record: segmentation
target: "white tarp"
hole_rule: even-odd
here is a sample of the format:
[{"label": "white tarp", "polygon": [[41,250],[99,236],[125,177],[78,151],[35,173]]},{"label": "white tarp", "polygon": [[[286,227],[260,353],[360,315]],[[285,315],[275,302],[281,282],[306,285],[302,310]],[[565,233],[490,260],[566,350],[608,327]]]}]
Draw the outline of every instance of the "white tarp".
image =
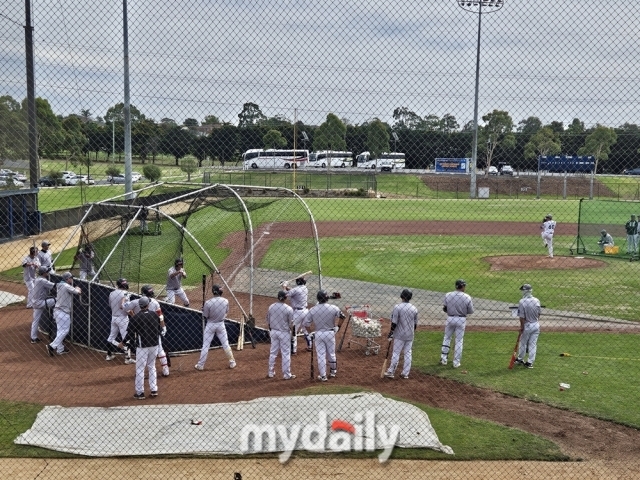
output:
[{"label": "white tarp", "polygon": [[[393,446],[407,448],[428,448],[453,455],[450,447],[441,444],[425,412],[410,404],[385,398],[377,393],[357,393],[357,394],[268,397],[245,402],[193,405],[146,405],[108,408],[47,406],[38,415],[32,427],[15,439],[15,443],[90,456],[118,456],[172,454],[234,454],[269,452],[289,452],[294,450],[331,451],[368,451],[385,449],[382,455],[390,452]],[[285,462],[289,455],[284,453],[279,458]]]},{"label": "white tarp", "polygon": [[0,308],[13,304],[23,302],[26,298],[23,296],[17,295],[4,291],[0,291]]}]

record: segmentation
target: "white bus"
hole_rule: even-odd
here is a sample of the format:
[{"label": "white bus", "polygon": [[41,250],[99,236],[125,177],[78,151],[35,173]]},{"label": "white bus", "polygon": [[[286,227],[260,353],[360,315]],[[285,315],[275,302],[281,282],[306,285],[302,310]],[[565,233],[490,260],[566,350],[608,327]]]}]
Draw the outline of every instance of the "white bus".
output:
[{"label": "white bus", "polygon": [[305,168],[309,161],[309,154],[308,150],[253,149],[250,149],[243,154],[243,170],[251,169],[257,169],[261,168],[276,169]]},{"label": "white bus", "polygon": [[327,166],[330,168],[335,167],[344,168],[352,165],[353,160],[352,157],[352,152],[340,151],[320,151],[309,154],[309,166],[320,168],[326,168]]},{"label": "white bus", "polygon": [[380,168],[383,171],[391,171],[400,170],[405,168],[405,154],[400,152],[392,153],[381,153],[378,159],[372,159],[369,151],[366,151],[357,156],[357,168],[374,169]]}]

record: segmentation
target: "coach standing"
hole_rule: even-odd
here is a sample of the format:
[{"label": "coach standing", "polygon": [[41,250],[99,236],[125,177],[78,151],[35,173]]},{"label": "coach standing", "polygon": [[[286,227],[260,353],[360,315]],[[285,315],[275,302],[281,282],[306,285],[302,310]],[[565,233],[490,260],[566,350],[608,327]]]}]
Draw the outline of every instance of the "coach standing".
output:
[{"label": "coach standing", "polygon": [[138,306],[141,310],[133,316],[129,322],[127,333],[125,339],[119,344],[119,348],[123,348],[125,342],[133,341],[136,346],[136,362],[135,391],[134,398],[141,400],[145,399],[144,388],[144,383],[145,369],[148,369],[148,378],[151,398],[158,396],[157,375],[155,363],[157,355],[159,340],[164,323],[156,313],[149,310],[149,301],[148,297],[143,296],[138,299]]},{"label": "coach standing", "polygon": [[213,298],[209,299],[204,305],[202,311],[206,324],[203,334],[203,344],[199,360],[195,367],[196,370],[202,371],[206,362],[211,344],[215,334],[220,342],[223,350],[229,362],[229,368],[233,369],[237,366],[228,341],[228,337],[224,321],[229,311],[229,303],[227,299],[222,297],[223,289],[218,285],[213,284],[212,289]]},{"label": "coach standing", "polygon": [[455,338],[453,368],[460,367],[463,348],[463,341],[466,324],[466,319],[467,315],[472,314],[474,310],[471,297],[465,293],[466,283],[463,279],[458,279],[455,283],[456,290],[446,294],[443,303],[443,311],[447,313],[444,338],[442,347],[440,364],[446,365],[450,348],[451,338],[455,333]]},{"label": "coach standing", "polygon": [[290,372],[291,356],[291,329],[293,325],[294,313],[293,309],[285,303],[287,296],[287,292],[280,290],[277,295],[278,302],[272,304],[267,311],[266,320],[267,326],[270,332],[270,338],[271,344],[268,369],[268,377],[272,379],[275,375],[275,362],[279,352],[281,356],[283,379],[289,380],[297,377]]},{"label": "coach standing", "polygon": [[394,374],[399,362],[401,353],[404,353],[403,366],[401,377],[408,380],[410,371],[412,359],[412,347],[414,336],[418,323],[418,311],[416,307],[409,303],[412,297],[412,292],[407,289],[403,289],[400,296],[402,302],[394,306],[391,316],[391,330],[389,334],[389,341],[394,340],[392,359],[389,367],[384,375],[388,378],[394,378]]},{"label": "coach standing", "polygon": [[41,266],[45,266],[45,267],[49,268],[50,272],[54,272],[54,268],[52,254],[49,248],[51,244],[47,240],[41,241],[41,249],[38,253],[38,260]]},{"label": "coach standing", "polygon": [[[330,369],[329,377],[336,377],[337,371],[337,360],[335,352],[335,336],[341,326],[345,316],[338,307],[327,303],[329,296],[323,289],[317,292],[317,297],[318,304],[311,308],[306,316],[303,326],[308,329],[313,322],[314,328],[314,340],[317,352],[318,371],[319,373],[318,380],[323,381],[327,381],[326,369],[327,367],[327,355]],[[336,320],[340,321],[336,324]]]},{"label": "coach standing", "polygon": [[[524,284],[519,288],[522,293],[522,298],[519,303],[518,308],[518,314],[520,321],[520,341],[518,355],[515,363],[532,369],[535,361],[537,348],[537,341],[540,333],[539,318],[541,311],[540,301],[532,295],[532,286],[529,284]],[[528,351],[527,362],[524,362],[524,358]]]},{"label": "coach standing", "polygon": [[57,295],[53,314],[56,323],[57,331],[56,337],[52,343],[46,346],[49,355],[53,356],[56,351],[58,355],[69,354],[69,350],[64,346],[63,342],[70,330],[71,316],[73,305],[73,296],[81,294],[81,288],[73,286],[73,275],[69,272],[62,273],[62,281],[57,284]]},{"label": "coach standing", "polygon": [[31,344],[39,343],[41,341],[38,335],[39,326],[42,315],[47,307],[51,307],[54,302],[54,298],[48,298],[50,291],[56,285],[49,280],[49,268],[40,266],[38,269],[38,276],[34,283],[32,304],[33,308],[33,316],[31,328]]},{"label": "coach standing", "polygon": [[27,299],[26,308],[32,308],[33,304],[33,294],[36,278],[36,274],[40,266],[40,263],[37,257],[37,247],[31,246],[28,255],[24,258],[22,262],[24,282],[27,288]]}]

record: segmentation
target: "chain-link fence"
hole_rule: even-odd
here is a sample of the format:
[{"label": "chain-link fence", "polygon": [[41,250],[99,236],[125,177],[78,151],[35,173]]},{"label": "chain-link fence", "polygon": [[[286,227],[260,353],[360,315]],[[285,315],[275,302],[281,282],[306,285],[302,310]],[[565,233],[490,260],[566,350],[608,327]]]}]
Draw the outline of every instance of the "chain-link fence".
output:
[{"label": "chain-link fence", "polygon": [[115,477],[220,478],[284,478],[338,475],[359,478],[508,478],[525,473],[532,478],[616,478],[640,476],[640,415],[637,404],[639,281],[640,147],[637,37],[640,7],[632,3],[476,1],[416,2],[54,2],[10,0],[1,5],[0,129],[2,267],[0,271],[1,448],[0,473],[17,478]]}]

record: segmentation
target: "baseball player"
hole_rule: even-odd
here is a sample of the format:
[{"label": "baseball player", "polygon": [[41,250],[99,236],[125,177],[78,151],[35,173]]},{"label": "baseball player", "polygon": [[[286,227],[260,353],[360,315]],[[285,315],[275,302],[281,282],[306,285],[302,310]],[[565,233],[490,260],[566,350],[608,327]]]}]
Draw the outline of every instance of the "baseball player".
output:
[{"label": "baseball player", "polygon": [[625,224],[625,228],[627,236],[627,254],[631,254],[635,255],[637,251],[638,243],[638,222],[635,215],[631,215],[630,220]]},{"label": "baseball player", "polygon": [[327,365],[327,355],[330,369],[329,374],[330,377],[336,377],[337,373],[337,360],[335,350],[335,336],[346,317],[337,306],[333,305],[327,303],[329,297],[325,290],[319,290],[316,297],[319,303],[310,309],[304,321],[303,326],[308,329],[312,323],[315,329],[310,334],[316,346],[317,354],[318,370],[319,374],[317,379],[324,382],[327,381],[326,369]]},{"label": "baseball player", "polygon": [[386,378],[394,379],[394,374],[399,362],[401,353],[404,353],[403,366],[401,374],[401,378],[408,379],[412,360],[412,346],[414,338],[414,334],[418,324],[418,311],[416,307],[409,303],[412,297],[412,292],[407,289],[403,289],[400,295],[402,302],[394,306],[391,316],[391,329],[388,337],[389,341],[394,340],[391,362],[388,369],[384,374]]},{"label": "baseball player", "polygon": [[29,255],[25,256],[22,262],[23,272],[23,277],[27,290],[27,301],[26,308],[32,308],[33,304],[33,293],[37,272],[40,266],[40,263],[37,257],[37,247],[31,246],[29,251]]},{"label": "baseball player", "polygon": [[601,230],[601,236],[599,241],[598,242],[598,246],[599,244],[601,250],[600,253],[604,253],[605,251],[605,247],[609,247],[614,245],[614,241],[612,237],[605,229]]},{"label": "baseball player", "polygon": [[[522,298],[519,303],[518,308],[518,314],[520,321],[520,331],[521,333],[518,354],[515,364],[526,366],[526,368],[532,368],[535,361],[537,348],[537,342],[540,332],[539,318],[541,311],[540,301],[532,295],[532,286],[529,284],[524,284],[519,288],[522,293]],[[527,362],[524,362],[524,357],[528,351]]]},{"label": "baseball player", "polygon": [[471,297],[465,293],[466,287],[466,282],[462,279],[458,279],[455,283],[456,290],[445,294],[443,305],[443,311],[447,313],[447,317],[440,361],[440,365],[446,365],[450,349],[451,337],[455,332],[455,338],[453,368],[457,368],[460,366],[463,348],[463,341],[467,315],[472,314],[474,310]]},{"label": "baseball player", "polygon": [[548,249],[548,256],[553,259],[553,237],[556,226],[556,221],[553,220],[551,214],[547,214],[544,218],[541,228],[542,230],[541,235],[544,246]]},{"label": "baseball player", "polygon": [[38,269],[38,276],[34,283],[32,303],[33,309],[33,317],[30,336],[32,344],[42,342],[38,336],[38,331],[39,325],[42,315],[47,307],[52,307],[55,303],[54,298],[48,298],[50,291],[56,285],[49,280],[49,268],[41,266]]},{"label": "baseball player", "polygon": [[174,266],[168,270],[166,289],[167,293],[166,298],[167,303],[174,304],[176,296],[182,300],[184,306],[188,307],[190,303],[181,285],[182,279],[187,277],[186,273],[183,267],[184,263],[182,258],[175,259]]},{"label": "baseball player", "polygon": [[51,244],[47,240],[41,241],[41,249],[38,253],[38,258],[40,265],[49,268],[50,272],[54,272],[53,260],[51,252],[49,248]]},{"label": "baseball player", "polygon": [[53,357],[55,352],[59,355],[67,354],[70,351],[64,346],[63,342],[67,335],[70,329],[71,318],[71,314],[73,306],[73,296],[81,294],[81,288],[73,286],[73,275],[69,272],[62,273],[62,281],[57,284],[57,293],[54,311],[54,317],[57,329],[57,335],[53,342],[46,346],[48,354]]},{"label": "baseball player", "polygon": [[270,352],[268,370],[268,378],[273,378],[275,375],[275,367],[276,359],[279,352],[281,355],[283,377],[286,381],[297,377],[290,372],[291,354],[291,329],[294,323],[294,312],[292,308],[285,303],[287,298],[287,292],[281,290],[277,294],[278,302],[272,304],[267,311],[266,320],[267,326],[270,332],[271,345]]},{"label": "baseball player", "polygon": [[[115,340],[119,332],[121,339],[126,338],[127,329],[129,322],[129,317],[127,311],[124,307],[125,303],[129,301],[130,297],[128,292],[129,288],[128,281],[124,278],[119,278],[116,282],[117,289],[111,292],[109,296],[109,302],[111,310],[111,324],[110,333],[107,342],[107,354],[105,360],[110,361],[115,358],[115,351],[114,347],[119,347],[120,342]],[[131,364],[136,363],[131,357],[129,348],[125,348],[125,364]]]},{"label": "baseball player", "polygon": [[[141,295],[146,297],[149,301],[148,309],[157,314],[162,323],[161,335],[163,338],[166,334],[166,324],[164,318],[164,316],[159,303],[155,298],[155,293],[151,285],[143,285],[141,288]],[[158,345],[157,354],[162,370],[162,374],[165,378],[170,375],[170,360],[163,345],[162,338],[159,338]],[[125,302],[123,308],[132,315],[134,315],[140,312],[139,299],[136,299]]]},{"label": "baseball player", "polygon": [[307,303],[308,299],[308,290],[305,278],[296,278],[296,287],[290,288],[286,282],[283,284],[293,312],[294,333],[291,339],[291,353],[295,355],[297,352],[297,335],[302,332],[304,334],[307,345],[307,351],[311,351],[311,340],[306,329],[305,329],[303,325],[305,318],[308,313]]},{"label": "baseball player", "polygon": [[155,360],[158,354],[158,346],[161,333],[164,328],[164,321],[154,312],[149,310],[150,299],[145,296],[141,296],[137,301],[137,306],[140,310],[130,320],[126,336],[118,346],[123,349],[124,343],[133,342],[136,346],[136,362],[135,391],[134,398],[140,400],[145,399],[144,388],[144,383],[145,369],[148,369],[148,378],[151,398],[158,396],[157,374],[155,364]]},{"label": "baseball player", "polygon": [[216,336],[220,342],[223,350],[229,362],[229,368],[234,369],[236,366],[232,351],[229,345],[226,328],[224,322],[229,310],[229,303],[227,299],[222,297],[223,289],[218,285],[214,284],[212,287],[213,298],[205,302],[202,312],[206,323],[203,335],[203,345],[198,363],[195,365],[195,369],[202,371],[206,362],[213,337]]},{"label": "baseball player", "polygon": [[95,253],[89,244],[84,247],[84,250],[79,250],[75,256],[75,258],[79,263],[79,278],[82,280],[86,280],[88,276],[92,279],[96,273],[94,267],[94,263]]}]

